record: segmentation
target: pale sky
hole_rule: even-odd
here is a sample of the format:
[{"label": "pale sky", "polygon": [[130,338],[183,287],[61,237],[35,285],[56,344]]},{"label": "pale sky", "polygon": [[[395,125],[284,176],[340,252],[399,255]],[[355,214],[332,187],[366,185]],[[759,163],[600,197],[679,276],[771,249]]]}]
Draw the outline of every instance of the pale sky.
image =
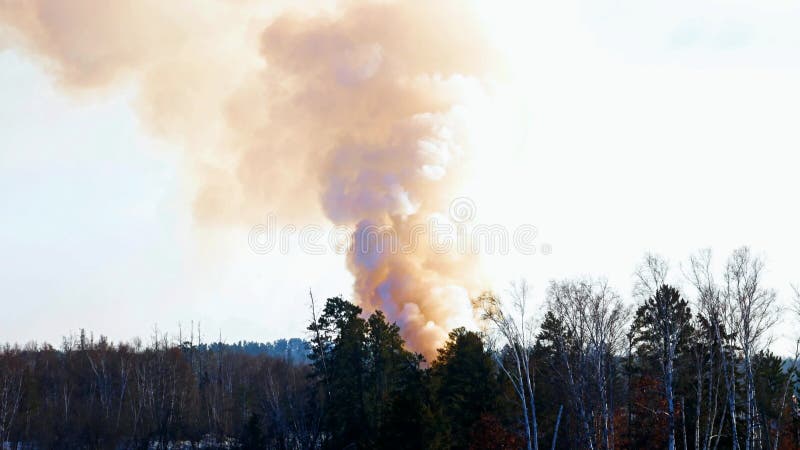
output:
[{"label": "pale sky", "polygon": [[[482,223],[533,224],[538,228],[537,242],[553,249],[551,255],[495,255],[482,258],[495,289],[501,290],[512,280],[526,276],[540,300],[548,279],[586,275],[603,276],[630,302],[632,272],[646,250],[662,254],[677,265],[699,248],[712,247],[720,264],[738,246],[747,245],[766,257],[768,282],[788,305],[791,283],[800,283],[800,209],[797,198],[800,139],[800,4],[787,1],[592,1],[580,2],[488,2],[482,9],[487,27],[511,61],[512,81],[498,89],[496,103],[504,113],[487,125],[487,136],[504,136],[479,156],[486,170],[470,191]],[[169,331],[200,321],[205,336],[263,341],[303,335],[308,318],[307,292],[310,287],[319,299],[340,294],[350,297],[352,280],[340,255],[255,255],[248,249],[247,228],[212,228],[193,224],[191,203],[195,185],[185,169],[179,147],[150,136],[139,123],[130,92],[112,91],[78,98],[64,94],[36,62],[14,48],[5,48],[0,37],[0,342],[60,341],[60,337],[81,327],[118,341],[148,335],[154,324]],[[800,326],[788,314],[776,333],[776,350],[786,353]]]}]

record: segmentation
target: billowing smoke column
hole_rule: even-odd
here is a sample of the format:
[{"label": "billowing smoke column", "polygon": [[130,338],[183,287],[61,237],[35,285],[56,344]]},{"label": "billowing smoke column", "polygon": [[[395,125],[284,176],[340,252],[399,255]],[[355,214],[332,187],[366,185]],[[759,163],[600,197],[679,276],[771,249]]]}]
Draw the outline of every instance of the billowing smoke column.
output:
[{"label": "billowing smoke column", "polygon": [[[194,207],[197,220],[251,222],[266,211],[277,211],[285,217],[311,217],[320,210],[334,223],[356,226],[348,267],[355,277],[355,297],[367,310],[380,309],[399,323],[410,346],[430,357],[452,327],[470,321],[469,294],[479,287],[472,256],[438,252],[428,244],[429,229],[423,226],[431,216],[446,214],[469,147],[463,105],[480,90],[492,56],[466,3],[458,0],[351,3],[309,15],[268,11],[248,2],[148,1],[127,2],[3,0],[0,4],[0,38],[28,51],[70,92],[89,93],[111,87],[134,87],[137,108],[147,128],[184,146],[199,184]],[[397,245],[380,249],[374,230],[390,231]]]}]

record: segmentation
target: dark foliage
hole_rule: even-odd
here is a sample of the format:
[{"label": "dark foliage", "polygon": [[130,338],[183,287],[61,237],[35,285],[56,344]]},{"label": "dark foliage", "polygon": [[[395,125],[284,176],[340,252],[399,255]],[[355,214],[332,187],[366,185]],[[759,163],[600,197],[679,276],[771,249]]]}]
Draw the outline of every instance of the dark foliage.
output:
[{"label": "dark foliage", "polygon": [[[31,344],[23,348],[7,346],[0,351],[0,441],[24,443],[28,448],[61,449],[192,448],[295,449],[513,449],[526,447],[521,408],[498,362],[511,362],[502,349],[495,356],[486,344],[486,336],[462,328],[454,329],[431,363],[406,349],[398,327],[378,311],[368,316],[357,306],[339,297],[329,299],[309,327],[309,341],[292,340],[266,344],[243,342],[232,344],[183,342],[155,333],[147,347],[138,342],[113,345],[103,338],[96,341],[85,333],[63,341],[61,348]],[[569,331],[561,317],[546,311],[530,355],[535,370],[539,448],[582,449],[591,441],[598,448],[666,448],[670,429],[674,429],[676,448],[731,448],[732,438],[721,360],[727,358],[736,380],[743,378],[741,355],[724,329],[718,335],[703,315],[694,315],[677,290],[665,286],[639,307],[631,325],[626,346],[589,359],[575,330]],[[794,364],[762,351],[753,358],[757,417],[763,431],[758,448],[771,448],[780,430],[779,449],[799,448],[800,420]],[[609,421],[598,401],[598,388],[613,402]],[[605,365],[607,379],[599,385],[592,378],[598,361]],[[674,375],[672,393],[665,389],[670,369]],[[676,337],[673,354],[667,348],[669,334]],[[744,394],[734,385],[737,409]],[[670,419],[669,395],[674,403]]]}]

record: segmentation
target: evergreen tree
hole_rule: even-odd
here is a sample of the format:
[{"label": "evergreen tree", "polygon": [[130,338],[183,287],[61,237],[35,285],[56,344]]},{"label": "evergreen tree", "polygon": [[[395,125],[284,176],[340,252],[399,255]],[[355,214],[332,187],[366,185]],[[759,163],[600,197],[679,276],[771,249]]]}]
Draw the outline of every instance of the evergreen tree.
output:
[{"label": "evergreen tree", "polygon": [[[311,357],[315,376],[324,401],[324,412],[323,428],[330,434],[325,444],[328,448],[341,448],[349,445],[359,448],[417,448],[424,443],[428,427],[425,417],[430,417],[427,392],[419,366],[423,357],[406,350],[397,324],[388,323],[382,311],[376,311],[366,320],[360,317],[362,309],[336,296],[328,300],[320,318],[308,328],[313,334]],[[387,439],[393,435],[397,439]]]},{"label": "evergreen tree", "polygon": [[[552,311],[548,311],[539,327],[539,331],[533,351],[533,357],[536,361],[538,383],[536,387],[536,396],[541,406],[538,410],[540,414],[539,420],[542,433],[542,442],[551,443],[554,439],[555,426],[559,419],[558,412],[562,404],[567,417],[571,418],[576,412],[570,401],[569,383],[565,382],[565,376],[559,350],[559,342],[563,342],[568,340],[562,323]],[[569,419],[559,424],[558,448],[574,448],[578,431],[572,428]]]},{"label": "evergreen tree", "polygon": [[263,450],[267,448],[267,442],[261,427],[260,418],[257,414],[252,413],[246,424],[242,434],[241,440],[242,450]]},{"label": "evergreen tree", "polygon": [[[370,432],[374,437],[371,441],[375,442],[379,434],[389,426],[387,420],[398,420],[397,415],[391,416],[391,409],[394,402],[407,403],[406,407],[417,407],[404,413],[407,414],[420,414],[420,408],[408,403],[419,397],[409,392],[406,396],[405,389],[415,389],[420,380],[418,373],[422,356],[410,352],[404,348],[404,342],[399,333],[400,329],[396,324],[387,322],[382,311],[376,311],[367,320],[368,330],[366,338],[367,359],[368,406],[367,415],[369,420]],[[397,427],[399,423],[395,423],[390,426]]]},{"label": "evergreen tree", "polygon": [[470,431],[477,425],[483,414],[494,414],[497,407],[497,395],[499,391],[498,375],[491,355],[486,349],[480,335],[462,328],[457,328],[450,332],[448,341],[438,352],[438,356],[432,367],[437,400],[444,426],[442,431],[445,437],[444,441],[449,443],[449,448],[458,449],[468,448],[469,444]]},{"label": "evergreen tree", "polygon": [[312,345],[311,357],[315,377],[323,393],[324,405],[323,426],[330,434],[330,438],[325,444],[331,448],[341,448],[351,445],[366,444],[368,426],[366,410],[365,384],[367,351],[365,338],[367,329],[367,322],[359,316],[362,312],[361,308],[339,297],[335,297],[327,300],[322,314],[315,323],[310,324],[309,329],[316,336]]},{"label": "evergreen tree", "polygon": [[675,446],[676,419],[675,414],[675,363],[679,356],[688,350],[687,344],[692,333],[691,319],[692,313],[687,303],[676,289],[667,285],[663,285],[638,308],[632,326],[633,342],[642,361],[658,368],[657,372],[662,384],[667,413],[668,440],[667,445],[668,450],[673,450]]}]

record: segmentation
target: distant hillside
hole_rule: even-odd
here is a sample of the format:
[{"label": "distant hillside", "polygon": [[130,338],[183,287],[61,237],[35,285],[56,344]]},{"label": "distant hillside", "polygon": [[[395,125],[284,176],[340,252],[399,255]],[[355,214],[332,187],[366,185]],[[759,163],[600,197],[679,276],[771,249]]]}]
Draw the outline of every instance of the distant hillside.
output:
[{"label": "distant hillside", "polygon": [[[296,363],[308,363],[309,343],[299,338],[292,338],[290,339],[281,339],[268,343],[248,341],[240,341],[233,343],[222,343],[218,342],[214,343],[197,345],[195,348],[201,351],[212,351],[216,352],[221,350],[231,352],[252,355],[265,355],[282,359],[289,362]],[[188,341],[184,346],[189,345]]]}]

